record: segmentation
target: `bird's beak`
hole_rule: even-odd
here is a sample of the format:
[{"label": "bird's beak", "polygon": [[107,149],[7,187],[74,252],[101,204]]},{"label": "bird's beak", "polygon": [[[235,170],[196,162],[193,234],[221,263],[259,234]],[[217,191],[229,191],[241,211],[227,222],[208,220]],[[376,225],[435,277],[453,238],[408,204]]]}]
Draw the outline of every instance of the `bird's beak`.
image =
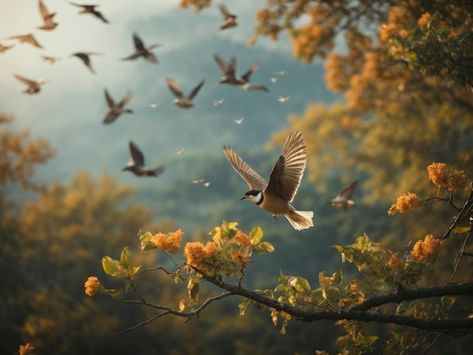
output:
[{"label": "bird's beak", "polygon": [[244,195],[239,199],[242,200],[243,200],[247,198],[247,197],[248,196]]}]

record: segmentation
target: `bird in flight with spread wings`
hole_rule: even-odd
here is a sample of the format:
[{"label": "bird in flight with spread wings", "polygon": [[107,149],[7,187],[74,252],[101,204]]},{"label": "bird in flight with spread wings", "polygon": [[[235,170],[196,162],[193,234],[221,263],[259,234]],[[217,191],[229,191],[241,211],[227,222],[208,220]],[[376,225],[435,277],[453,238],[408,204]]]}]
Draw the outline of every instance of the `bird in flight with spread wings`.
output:
[{"label": "bird in flight with spread wings", "polygon": [[14,74],[15,78],[19,81],[26,85],[28,87],[22,92],[31,95],[39,93],[41,90],[41,88],[47,81],[43,79],[37,80],[32,80],[24,77],[17,74]]},{"label": "bird in flight with spread wings", "polygon": [[125,109],[125,107],[132,97],[132,93],[128,93],[117,105],[106,88],[104,92],[107,103],[109,110],[106,116],[103,120],[103,124],[109,124],[115,121],[121,114],[126,113],[133,113],[132,109]]},{"label": "bird in flight with spread wings", "polygon": [[160,46],[159,44],[154,44],[148,47],[147,48],[143,41],[135,32],[133,35],[133,41],[135,49],[135,52],[129,56],[122,59],[123,60],[134,60],[138,58],[143,58],[149,62],[153,63],[157,63],[158,59],[152,51],[152,49],[156,48]]},{"label": "bird in flight with spread wings", "polygon": [[347,187],[340,192],[335,198],[330,201],[331,205],[338,208],[342,208],[345,210],[354,206],[355,202],[352,200],[352,196],[357,186],[358,182],[358,180],[356,180],[353,182]]},{"label": "bird in flight with spread wings", "polygon": [[240,156],[229,147],[224,146],[224,153],[228,160],[232,166],[248,185],[249,189],[240,199],[246,199],[256,204],[261,208],[273,214],[273,216],[284,215],[296,230],[300,230],[307,229],[313,226],[313,211],[297,211],[291,204],[297,192],[305,169],[307,157],[305,144],[302,135],[301,131],[294,131],[287,138],[283,147],[282,152],[272,171],[268,182],[263,178],[245,162],[240,157]]},{"label": "bird in flight with spread wings", "polygon": [[204,79],[195,87],[192,90],[188,96],[184,96],[182,90],[175,80],[171,78],[166,79],[168,87],[175,97],[173,103],[177,106],[181,108],[190,108],[194,106],[193,101],[204,84]]},{"label": "bird in flight with spread wings", "polygon": [[78,7],[82,8],[81,9],[78,14],[89,14],[99,19],[103,22],[105,23],[109,23],[108,21],[101,12],[96,9],[99,5],[88,5],[90,4],[85,5],[79,4],[72,2],[69,3],[72,5]]},{"label": "bird in flight with spread wings", "polygon": [[39,10],[43,21],[43,25],[37,28],[46,31],[50,31],[54,29],[58,26],[58,23],[54,22],[54,18],[56,14],[55,12],[49,12],[42,0],[37,1],[39,5]]},{"label": "bird in flight with spread wings", "polygon": [[226,6],[222,4],[219,8],[222,15],[224,19],[224,21],[219,30],[223,30],[238,26],[237,20],[237,16],[229,12],[229,11]]},{"label": "bird in flight with spread wings", "polygon": [[164,166],[160,166],[156,168],[152,169],[145,169],[145,159],[143,154],[141,150],[135,142],[131,141],[129,143],[130,159],[128,163],[122,170],[131,172],[135,175],[140,177],[143,176],[152,176],[156,177],[162,174],[164,170]]}]

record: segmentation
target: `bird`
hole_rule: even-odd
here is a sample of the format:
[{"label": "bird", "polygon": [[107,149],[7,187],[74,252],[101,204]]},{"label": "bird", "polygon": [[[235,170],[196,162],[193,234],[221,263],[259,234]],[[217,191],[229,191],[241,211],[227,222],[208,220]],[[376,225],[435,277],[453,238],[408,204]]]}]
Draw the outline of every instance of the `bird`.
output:
[{"label": "bird", "polygon": [[90,57],[90,56],[95,55],[101,55],[100,53],[86,52],[78,52],[71,54],[71,57],[76,57],[82,61],[83,63],[91,72],[95,74],[95,71],[93,67],[92,68],[92,63]]},{"label": "bird", "polygon": [[129,93],[117,104],[116,104],[106,89],[104,91],[106,100],[109,108],[109,110],[106,116],[103,120],[103,124],[109,124],[115,121],[121,114],[126,113],[133,113],[133,111],[129,109],[125,109],[126,104],[131,100],[133,94]]},{"label": "bird", "polygon": [[224,21],[219,30],[223,30],[238,26],[237,20],[237,16],[229,12],[226,6],[222,4],[219,7],[221,13],[224,18]]},{"label": "bird", "polygon": [[283,103],[287,102],[290,98],[291,97],[285,96],[279,96],[277,99],[278,102]]},{"label": "bird", "polygon": [[148,47],[146,47],[144,43],[140,37],[135,33],[133,35],[133,39],[135,50],[135,52],[129,56],[122,59],[123,60],[134,60],[141,57],[148,61],[152,63],[156,63],[159,61],[158,60],[154,53],[151,52],[151,50],[160,46],[159,44],[154,44]]},{"label": "bird", "polygon": [[92,5],[86,4],[88,5],[78,4],[73,2],[69,2],[71,5],[82,8],[81,9],[79,13],[80,14],[89,14],[94,16],[99,19],[103,22],[108,24],[109,22],[108,21],[101,12],[96,9],[99,5]]},{"label": "bird", "polygon": [[241,87],[245,90],[256,90],[260,91],[269,92],[268,88],[263,85],[254,85],[250,84],[250,79],[252,74],[257,70],[258,66],[255,62],[241,77],[236,76],[236,61],[235,57],[230,58],[228,62],[224,61],[221,57],[214,53],[214,59],[220,68],[223,74],[219,82],[221,84],[227,84]]},{"label": "bird", "polygon": [[0,44],[0,54],[3,53],[4,53],[14,47],[13,45],[4,45]]},{"label": "bird", "polygon": [[176,153],[177,155],[181,156],[185,154],[185,148],[183,148],[179,149]]},{"label": "bird", "polygon": [[354,206],[355,202],[351,199],[354,192],[357,186],[358,182],[358,180],[354,180],[349,186],[344,189],[333,199],[330,202],[331,205],[338,208],[342,208],[345,210]]},{"label": "bird", "polygon": [[195,180],[190,181],[194,184],[201,185],[205,187],[209,187],[210,186],[210,182],[209,182],[204,179],[198,179],[196,180]]},{"label": "bird", "polygon": [[274,166],[268,182],[263,178],[245,162],[242,159],[231,147],[224,146],[223,151],[229,162],[239,175],[248,183],[249,190],[240,198],[249,200],[268,212],[272,213],[273,217],[280,215],[284,215],[288,220],[295,230],[301,230],[309,228],[313,226],[313,211],[298,211],[291,204],[297,192],[305,169],[307,157],[305,144],[302,135],[301,131],[294,131],[287,138],[283,147],[282,152]]},{"label": "bird", "polygon": [[39,44],[39,43],[36,39],[33,34],[29,34],[22,35],[12,36],[7,39],[12,39],[17,40],[21,43],[24,43],[29,44],[37,48],[43,49],[43,46]]},{"label": "bird", "polygon": [[274,75],[278,76],[282,76],[286,73],[285,72],[284,70],[281,70],[273,72]]},{"label": "bird", "polygon": [[244,119],[244,117],[241,117],[237,119],[232,120],[236,123],[234,124],[241,125],[243,123]]},{"label": "bird", "polygon": [[166,80],[169,88],[176,98],[172,101],[175,105],[181,108],[189,108],[194,107],[193,100],[196,96],[204,84],[204,79],[195,87],[192,90],[188,96],[184,96],[184,95],[180,87],[175,80],[171,78],[167,78]]},{"label": "bird", "polygon": [[22,92],[31,95],[39,93],[41,90],[42,85],[44,85],[47,81],[43,79],[37,80],[32,80],[16,74],[14,74],[15,78],[24,84],[28,87]]},{"label": "bird", "polygon": [[224,100],[222,97],[221,99],[217,99],[213,100],[213,106],[215,106],[215,107],[219,106],[223,104]]},{"label": "bird", "polygon": [[46,62],[50,64],[54,64],[58,61],[62,59],[58,57],[57,57],[42,55],[41,58]]},{"label": "bird", "polygon": [[42,0],[38,0],[39,8],[40,13],[43,21],[43,25],[37,28],[46,31],[50,31],[54,29],[58,26],[58,23],[54,22],[54,17],[56,14],[56,12],[49,12],[44,3]]},{"label": "bird", "polygon": [[143,166],[145,166],[145,161],[144,156],[137,144],[130,140],[129,143],[130,159],[126,166],[121,171],[128,171],[132,172],[135,176],[152,176],[156,177],[160,175],[164,172],[164,166],[160,166],[156,168],[152,169],[147,169]]},{"label": "bird", "polygon": [[271,83],[275,84],[276,83],[278,79],[276,77],[272,77],[270,78],[271,82]]},{"label": "bird", "polygon": [[155,109],[159,108],[161,105],[161,103],[153,103],[147,106],[154,109]]}]

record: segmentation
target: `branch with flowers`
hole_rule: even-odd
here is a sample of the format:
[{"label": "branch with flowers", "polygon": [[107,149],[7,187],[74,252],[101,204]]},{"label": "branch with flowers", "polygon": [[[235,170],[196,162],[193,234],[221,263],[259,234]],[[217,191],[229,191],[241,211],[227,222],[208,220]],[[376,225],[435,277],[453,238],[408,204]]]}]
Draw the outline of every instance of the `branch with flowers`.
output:
[{"label": "branch with flowers", "polygon": [[[106,289],[94,275],[85,282],[85,293],[90,296],[101,293],[117,298],[121,303],[137,305],[149,308],[155,312],[152,317],[125,330],[130,331],[168,315],[178,316],[190,320],[196,318],[211,304],[231,296],[238,296],[242,298],[239,304],[239,314],[244,316],[249,306],[268,311],[275,326],[280,325],[283,335],[290,320],[310,322],[322,320],[333,320],[346,329],[348,335],[338,338],[337,343],[370,349],[378,338],[367,333],[362,324],[372,322],[393,324],[418,331],[463,334],[473,331],[473,317],[469,314],[453,318],[451,312],[458,296],[471,303],[473,295],[473,280],[462,283],[452,283],[462,257],[468,255],[467,244],[472,232],[473,192],[472,186],[462,208],[452,207],[452,202],[458,193],[468,185],[465,172],[449,169],[445,164],[435,163],[428,167],[429,178],[438,188],[436,197],[450,205],[456,213],[453,224],[444,234],[448,237],[436,238],[430,234],[419,240],[408,250],[401,253],[387,249],[372,240],[366,235],[359,236],[353,244],[333,246],[340,254],[343,262],[353,265],[359,277],[345,280],[341,269],[330,275],[320,272],[318,276],[318,286],[314,286],[305,278],[295,275],[280,274],[277,285],[271,289],[251,290],[243,286],[247,268],[254,258],[274,251],[272,244],[263,238],[263,230],[257,226],[247,233],[241,230],[236,222],[224,222],[210,232],[210,239],[205,244],[201,242],[187,242],[184,248],[182,261],[171,270],[161,265],[147,268],[135,265],[127,248],[123,249],[119,260],[107,256],[102,259],[103,270],[108,276],[123,280],[123,289]],[[141,275],[154,271],[163,273],[179,284],[186,283],[187,295],[174,306],[155,303],[140,293],[134,280]],[[449,281],[441,285],[425,288],[416,287],[420,278],[436,260],[439,250],[447,243],[449,234],[466,235],[459,252]],[[180,229],[171,233],[141,233],[140,238],[142,252],[157,251],[171,255],[180,252],[184,233]],[[428,205],[432,199],[420,200],[414,192],[400,196],[388,212],[392,215]],[[199,301],[201,286],[204,281],[224,291]],[[449,195],[447,199],[441,197],[442,189],[446,189]]]}]

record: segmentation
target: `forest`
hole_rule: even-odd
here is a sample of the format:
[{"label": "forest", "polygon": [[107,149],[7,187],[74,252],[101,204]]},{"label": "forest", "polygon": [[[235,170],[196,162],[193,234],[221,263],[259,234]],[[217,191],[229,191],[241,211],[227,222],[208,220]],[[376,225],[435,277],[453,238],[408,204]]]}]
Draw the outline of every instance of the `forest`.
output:
[{"label": "forest", "polygon": [[5,0],[0,15],[0,91],[0,265],[4,273],[0,288],[0,354],[344,354],[467,354],[473,336],[473,2],[463,0],[266,0],[262,1],[168,0],[126,0],[83,2],[32,0],[27,4]]}]

